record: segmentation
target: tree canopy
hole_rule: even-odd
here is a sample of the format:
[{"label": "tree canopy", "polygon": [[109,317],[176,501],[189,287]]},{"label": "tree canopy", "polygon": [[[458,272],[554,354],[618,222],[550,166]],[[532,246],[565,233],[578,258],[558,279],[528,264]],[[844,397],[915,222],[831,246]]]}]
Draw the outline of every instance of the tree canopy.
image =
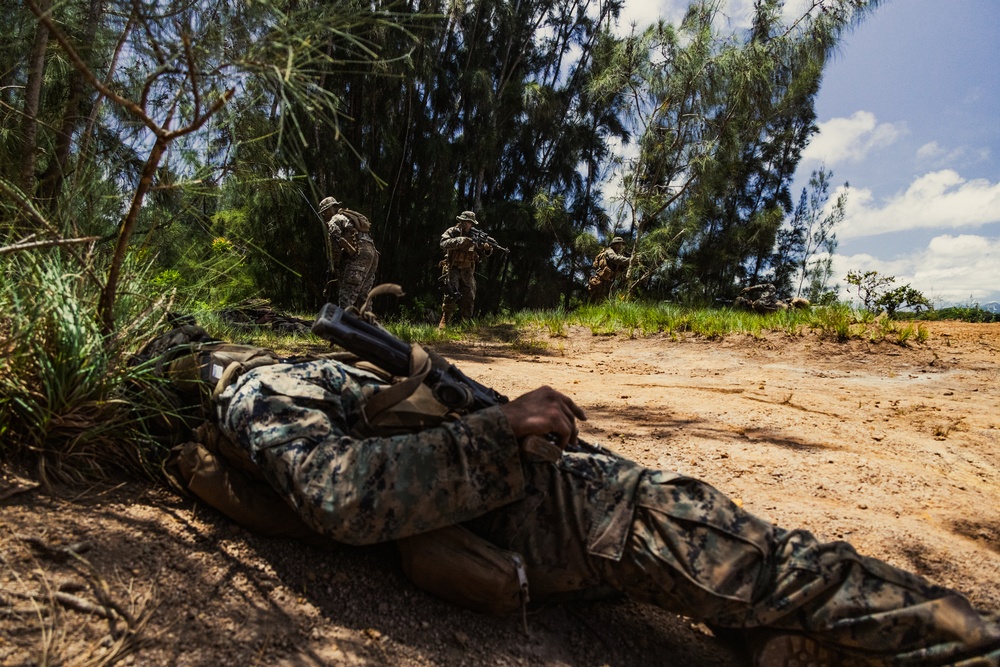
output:
[{"label": "tree canopy", "polygon": [[313,310],[326,298],[325,241],[313,207],[328,194],[368,216],[382,257],[378,280],[403,284],[408,296],[401,306],[420,318],[438,306],[438,239],[461,210],[475,210],[486,231],[511,250],[484,263],[478,307],[483,311],[574,304],[583,293],[586,270],[604,240],[616,232],[628,238],[633,260],[623,292],[656,298],[700,301],[733,295],[744,284],[788,273],[804,256],[779,252],[795,217],[790,187],[801,153],[815,129],[814,101],[827,59],[844,33],[878,5],[877,0],[817,0],[801,16],[789,16],[780,0],[757,0],[748,29],[734,31],[725,25],[723,2],[694,0],[680,25],[635,26],[625,37],[616,31],[623,0],[479,0],[363,3],[87,0],[5,0],[0,53],[0,228],[5,244],[52,243],[77,260],[101,290],[98,311],[105,331],[115,330],[120,273],[141,266],[156,289],[178,289],[209,305],[256,295],[285,307]]}]

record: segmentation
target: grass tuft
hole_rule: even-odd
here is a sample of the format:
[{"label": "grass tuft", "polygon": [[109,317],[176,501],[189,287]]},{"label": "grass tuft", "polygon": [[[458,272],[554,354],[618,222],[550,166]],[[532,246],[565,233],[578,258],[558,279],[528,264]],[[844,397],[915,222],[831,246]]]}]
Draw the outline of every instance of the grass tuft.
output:
[{"label": "grass tuft", "polygon": [[[0,458],[33,458],[41,482],[81,483],[87,480],[105,478],[110,471],[124,469],[153,475],[160,455],[137,443],[150,444],[143,436],[127,387],[147,376],[148,370],[130,367],[123,361],[135,337],[120,336],[104,339],[94,312],[98,289],[87,273],[66,265],[58,251],[24,253],[7,258],[1,265],[0,309],[5,315],[0,331],[0,347],[5,353],[0,363]],[[152,324],[153,311],[131,313],[128,321]]]}]

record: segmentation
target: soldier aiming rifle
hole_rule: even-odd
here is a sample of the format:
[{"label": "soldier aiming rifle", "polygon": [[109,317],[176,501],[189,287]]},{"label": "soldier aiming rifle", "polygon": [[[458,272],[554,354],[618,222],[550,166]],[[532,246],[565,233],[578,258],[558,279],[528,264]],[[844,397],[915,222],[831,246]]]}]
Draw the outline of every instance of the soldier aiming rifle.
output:
[{"label": "soldier aiming rifle", "polygon": [[481,258],[490,256],[495,249],[505,253],[510,252],[489,235],[474,227],[478,222],[473,211],[464,211],[457,218],[458,223],[444,232],[441,237],[440,246],[445,253],[442,266],[445,291],[439,328],[443,328],[450,322],[457,320],[472,319],[476,292],[475,269]]}]

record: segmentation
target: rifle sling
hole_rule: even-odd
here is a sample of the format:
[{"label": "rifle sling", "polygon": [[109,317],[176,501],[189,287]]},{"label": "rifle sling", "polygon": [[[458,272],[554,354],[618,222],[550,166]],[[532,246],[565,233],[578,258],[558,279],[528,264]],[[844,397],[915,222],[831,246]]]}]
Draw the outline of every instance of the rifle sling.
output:
[{"label": "rifle sling", "polygon": [[423,382],[432,369],[432,362],[428,353],[419,344],[413,344],[411,348],[410,361],[410,375],[404,380],[381,387],[379,391],[367,397],[364,409],[364,419],[366,427],[370,427],[381,413],[404,401],[412,395]]}]

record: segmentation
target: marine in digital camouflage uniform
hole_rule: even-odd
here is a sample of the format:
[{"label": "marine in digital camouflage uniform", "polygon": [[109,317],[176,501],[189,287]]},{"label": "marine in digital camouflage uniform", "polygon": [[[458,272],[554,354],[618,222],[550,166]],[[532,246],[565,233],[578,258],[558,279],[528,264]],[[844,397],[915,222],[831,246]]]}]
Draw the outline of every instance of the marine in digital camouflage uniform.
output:
[{"label": "marine in digital camouflage uniform", "polygon": [[622,253],[625,245],[624,239],[619,236],[615,236],[610,243],[594,260],[593,273],[588,282],[588,293],[589,299],[592,303],[606,299],[610,294],[611,289],[614,283],[627,269],[631,257]]},{"label": "marine in digital camouflage uniform", "polygon": [[444,232],[441,237],[440,246],[445,253],[443,279],[446,283],[442,309],[442,315],[439,326],[443,327],[447,324],[455,321],[456,310],[459,319],[471,319],[473,314],[476,291],[475,270],[480,259],[492,254],[492,247],[485,243],[477,244],[469,234],[470,228],[478,223],[475,213],[471,211],[464,211],[457,217],[458,223]]},{"label": "marine in digital camouflage uniform", "polygon": [[733,303],[734,307],[747,309],[760,313],[774,312],[788,309],[789,304],[779,299],[776,287],[770,283],[764,283],[743,288]]},{"label": "marine in digital camouflage uniform", "polygon": [[343,207],[342,203],[332,197],[327,197],[320,203],[319,212],[326,222],[330,239],[330,245],[333,255],[332,262],[339,267],[338,304],[345,309],[351,306],[361,308],[373,286],[380,256],[375,247],[370,231],[370,222],[366,216]]},{"label": "marine in digital camouflage uniform", "polygon": [[[314,531],[348,544],[367,544],[391,540],[458,523],[495,544],[524,555],[533,601],[560,594],[611,588],[676,613],[724,627],[779,631],[757,654],[761,665],[829,664],[1000,665],[1000,620],[975,610],[963,595],[855,552],[847,542],[820,543],[807,531],[781,529],[741,509],[722,493],[702,481],[671,472],[650,470],[612,453],[577,441],[576,419],[585,417],[569,398],[545,386],[501,406],[486,408],[434,428],[390,437],[361,437],[357,434],[366,398],[383,389],[375,376],[332,360],[268,366],[249,371],[223,393],[218,404],[220,428],[251,457],[266,479]],[[529,435],[554,435],[564,452],[555,463],[536,460],[518,445]],[[826,655],[849,656],[850,662],[815,662]]]}]

